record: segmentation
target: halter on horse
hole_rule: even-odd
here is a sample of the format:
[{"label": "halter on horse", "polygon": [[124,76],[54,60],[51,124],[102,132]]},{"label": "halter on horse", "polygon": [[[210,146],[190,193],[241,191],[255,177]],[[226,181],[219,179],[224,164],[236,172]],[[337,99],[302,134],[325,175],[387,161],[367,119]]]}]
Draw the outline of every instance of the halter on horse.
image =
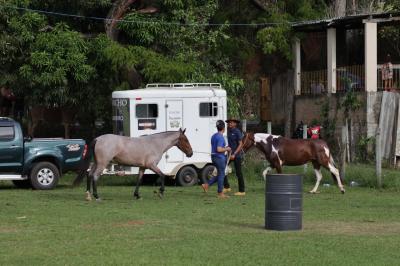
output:
[{"label": "halter on horse", "polygon": [[157,166],[163,154],[173,146],[176,146],[190,158],[193,154],[192,148],[185,134],[185,130],[171,131],[133,138],[110,134],[100,136],[93,141],[90,146],[91,152],[94,152],[94,163],[91,168],[89,174],[86,173],[90,163],[90,156],[86,156],[85,166],[74,181],[74,185],[78,185],[87,174],[87,200],[91,200],[91,184],[93,189],[93,195],[98,201],[97,186],[97,182],[103,171],[112,159],[118,164],[139,167],[139,174],[134,195],[136,199],[140,199],[139,189],[145,169],[150,169],[161,177],[161,186],[159,190],[159,196],[162,197],[164,192],[164,184],[165,176]]},{"label": "halter on horse", "polygon": [[342,193],[345,193],[345,190],[337,168],[336,168],[328,146],[325,141],[318,139],[313,140],[291,139],[280,136],[260,133],[251,133],[249,132],[245,134],[243,142],[243,151],[248,151],[251,147],[256,146],[260,151],[264,153],[265,157],[272,167],[276,169],[278,173],[282,173],[282,166],[284,165],[293,166],[302,165],[308,162],[312,162],[317,179],[314,187],[309,193],[316,193],[319,185],[322,178],[322,174],[320,168],[322,166],[329,170],[336,181]]}]

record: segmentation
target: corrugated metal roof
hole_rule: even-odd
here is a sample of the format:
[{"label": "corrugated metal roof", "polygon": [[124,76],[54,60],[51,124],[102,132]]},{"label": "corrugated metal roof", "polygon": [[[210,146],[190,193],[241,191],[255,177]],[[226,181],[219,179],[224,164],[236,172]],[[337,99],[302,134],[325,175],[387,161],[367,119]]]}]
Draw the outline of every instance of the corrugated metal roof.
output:
[{"label": "corrugated metal roof", "polygon": [[364,14],[352,15],[343,17],[339,17],[326,19],[307,21],[303,22],[293,23],[292,26],[295,31],[313,31],[322,30],[331,27],[357,28],[363,25],[363,20],[368,19],[387,19],[400,16],[400,12],[386,12],[382,13],[376,13]]}]

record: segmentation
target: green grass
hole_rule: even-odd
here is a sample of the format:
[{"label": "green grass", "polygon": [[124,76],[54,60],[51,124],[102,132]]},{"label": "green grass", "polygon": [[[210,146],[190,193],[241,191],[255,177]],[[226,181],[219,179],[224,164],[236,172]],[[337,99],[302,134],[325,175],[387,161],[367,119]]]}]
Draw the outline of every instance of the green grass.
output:
[{"label": "green grass", "polygon": [[[69,186],[73,177],[65,176],[57,189],[50,191],[38,191],[15,189],[9,182],[0,182],[0,265],[212,265],[397,265],[400,260],[398,249],[400,241],[400,207],[399,194],[391,190],[378,190],[367,188],[347,188],[346,195],[341,195],[335,186],[321,188],[321,194],[316,195],[304,194],[303,203],[303,230],[288,232],[269,231],[264,229],[264,182],[258,177],[248,177],[247,194],[244,198],[232,197],[226,200],[217,200],[215,186],[205,195],[198,186],[186,188],[167,186],[165,198],[161,200],[153,194],[154,185],[141,186],[142,201],[132,200],[132,177],[102,177],[98,190],[103,202],[85,202],[84,186],[72,190]],[[304,191],[310,190],[313,184],[305,182]],[[231,184],[236,183],[231,176]]]}]

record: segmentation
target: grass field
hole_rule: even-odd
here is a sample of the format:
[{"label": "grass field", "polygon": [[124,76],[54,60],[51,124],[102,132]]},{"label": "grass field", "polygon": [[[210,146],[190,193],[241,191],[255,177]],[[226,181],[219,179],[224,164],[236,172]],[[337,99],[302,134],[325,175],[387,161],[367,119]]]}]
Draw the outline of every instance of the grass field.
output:
[{"label": "grass field", "polygon": [[[304,194],[303,203],[303,230],[288,232],[269,231],[264,229],[264,182],[258,177],[249,178],[247,185],[247,195],[243,198],[232,197],[226,200],[216,199],[216,186],[206,195],[198,186],[186,188],[167,186],[165,198],[161,200],[153,194],[154,186],[149,185],[141,187],[142,201],[132,200],[132,177],[102,177],[99,192],[103,200],[99,202],[84,202],[84,186],[72,190],[69,186],[73,177],[65,175],[58,188],[52,191],[37,191],[17,189],[7,182],[0,182],[0,265],[214,265],[398,265],[400,261],[400,196],[397,191],[388,189],[380,191],[366,187],[347,188],[347,193],[342,196],[336,186],[321,187],[321,194],[316,195]],[[304,191],[310,190],[313,183],[305,182]],[[236,183],[232,176],[231,183]]]}]

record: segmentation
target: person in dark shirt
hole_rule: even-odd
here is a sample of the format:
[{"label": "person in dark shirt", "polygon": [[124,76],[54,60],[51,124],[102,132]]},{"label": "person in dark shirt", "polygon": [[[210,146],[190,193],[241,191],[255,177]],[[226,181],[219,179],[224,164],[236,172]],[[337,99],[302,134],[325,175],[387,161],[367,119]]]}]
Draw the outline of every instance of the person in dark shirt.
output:
[{"label": "person in dark shirt", "polygon": [[[234,195],[239,196],[245,196],[245,187],[244,180],[241,167],[242,163],[243,156],[242,147],[242,141],[243,135],[240,129],[237,127],[240,122],[238,119],[232,118],[225,121],[228,123],[228,146],[232,149],[232,153],[230,157],[230,161],[234,163],[235,170],[236,176],[238,180],[238,192],[234,193]],[[224,192],[230,192],[231,190],[227,175],[225,176],[224,183]]]},{"label": "person in dark shirt", "polygon": [[224,178],[227,159],[224,153],[231,151],[231,148],[226,146],[225,140],[223,134],[225,131],[225,123],[221,120],[216,121],[216,125],[218,132],[213,135],[211,139],[211,149],[212,147],[211,156],[212,162],[217,170],[217,176],[213,176],[207,183],[202,184],[203,189],[206,193],[209,187],[216,182],[218,182],[218,198],[227,198],[230,196],[225,195],[223,191]]},{"label": "person in dark shirt", "polygon": [[303,125],[304,127],[303,121],[299,121],[301,122],[298,124],[296,129],[293,135],[293,138],[298,139],[302,139],[303,137]]}]

